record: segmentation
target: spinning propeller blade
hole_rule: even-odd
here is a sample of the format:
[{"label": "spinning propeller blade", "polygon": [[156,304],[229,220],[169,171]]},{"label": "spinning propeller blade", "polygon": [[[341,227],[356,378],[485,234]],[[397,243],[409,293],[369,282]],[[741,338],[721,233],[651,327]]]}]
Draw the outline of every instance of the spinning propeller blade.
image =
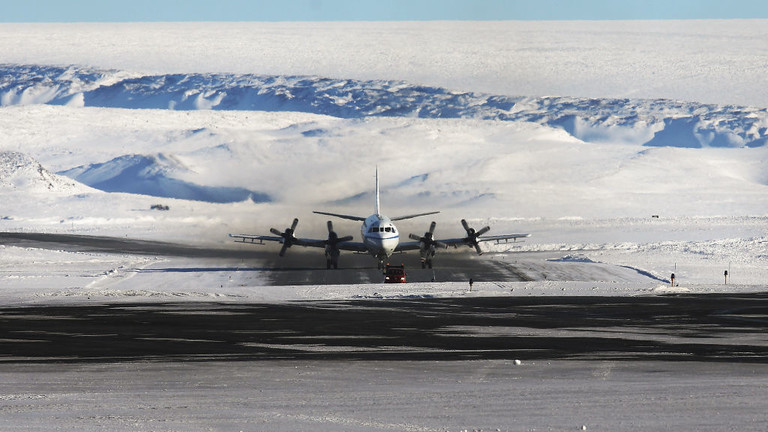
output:
[{"label": "spinning propeller blade", "polygon": [[291,227],[282,232],[274,228],[270,228],[270,232],[281,237],[283,245],[279,253],[279,256],[284,256],[288,248],[290,248],[297,239],[294,235],[294,233],[298,223],[298,219],[296,217],[292,223]]},{"label": "spinning propeller blade", "polygon": [[474,247],[478,254],[478,255],[482,255],[482,251],[479,245],[478,237],[490,230],[489,226],[484,227],[481,229],[476,231],[475,229],[470,227],[465,219],[461,219],[461,223],[465,230],[468,236],[463,239],[465,244],[471,247]]},{"label": "spinning propeller blade", "polygon": [[328,238],[325,242],[326,246],[330,248],[335,251],[338,251],[338,243],[349,241],[353,240],[353,236],[338,237],[337,233],[333,229],[333,225],[331,221],[328,221],[327,224],[328,231],[329,233]]},{"label": "spinning propeller blade", "polygon": [[414,234],[409,234],[409,239],[420,241],[422,249],[428,249],[434,247],[447,248],[448,245],[439,241],[435,240],[434,236],[434,232],[436,227],[436,222],[432,221],[430,225],[429,230],[422,236],[418,236]]}]

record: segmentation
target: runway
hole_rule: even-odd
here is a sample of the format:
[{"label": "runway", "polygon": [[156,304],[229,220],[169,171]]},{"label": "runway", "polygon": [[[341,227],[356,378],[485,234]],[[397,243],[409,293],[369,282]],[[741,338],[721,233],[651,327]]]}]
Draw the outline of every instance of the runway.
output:
[{"label": "runway", "polygon": [[[737,294],[564,297],[536,296],[327,300],[262,303],[227,300],[163,301],[169,297],[144,297],[131,304],[121,299],[51,301],[0,307],[0,408],[7,423],[28,430],[192,430],[442,431],[449,430],[764,430],[768,369],[768,293]],[[138,276],[153,279],[169,272],[231,272],[250,269],[274,291],[283,285],[380,282],[374,259],[363,255],[343,255],[344,270],[326,271],[320,251],[293,249],[281,260],[273,248],[218,249],[117,238],[39,234],[0,233],[0,244],[66,251],[182,257],[168,261],[182,265],[142,269]],[[513,263],[461,253],[439,254],[435,272],[420,269],[417,254],[402,255],[411,281],[454,279],[520,280],[526,277]],[[195,278],[170,278],[175,285]]]},{"label": "runway", "polygon": [[[153,303],[24,307],[0,309],[2,362],[114,361],[139,359],[180,360],[358,359],[379,360],[556,359],[671,359],[762,362],[768,361],[768,341],[763,336],[768,325],[768,294],[727,294],[632,297],[550,297],[367,299],[344,301],[320,301],[279,304],[183,303]],[[231,260],[232,269],[242,269],[243,262],[273,286],[311,284],[382,283],[382,277],[371,256],[352,254],[343,255],[344,270],[324,270],[324,257],[317,251],[292,250],[281,259],[272,248],[219,249],[131,239],[31,233],[0,233],[0,244],[87,252],[159,255],[191,258],[192,262]],[[483,259],[469,253],[441,253],[433,270],[420,268],[417,254],[395,255],[407,266],[409,281],[525,280],[526,276],[507,261]],[[206,266],[190,270],[205,271]]]},{"label": "runway", "polygon": [[[276,245],[246,245],[234,244],[230,247],[222,248],[199,247],[175,243],[124,238],[62,234],[0,232],[0,244],[13,246],[96,253],[127,254],[179,257],[198,259],[203,263],[207,260],[231,260],[232,269],[245,266],[263,273],[268,285],[309,285],[379,283],[383,281],[382,272],[377,269],[377,261],[368,254],[343,253],[338,270],[327,270],[323,250],[315,248],[292,247],[284,257],[279,257]],[[409,282],[466,282],[470,279],[492,281],[520,281],[529,280],[527,276],[507,263],[483,259],[467,248],[441,251],[435,259],[434,269],[422,269],[418,252],[395,253],[389,262],[406,265]]]},{"label": "runway", "polygon": [[[768,325],[768,294],[728,294],[633,297],[550,297],[367,299],[348,301],[319,301],[282,304],[180,303],[152,303],[24,307],[0,310],[2,362],[39,361],[107,361],[143,359],[180,360],[358,359],[381,360],[554,359],[671,359],[764,362],[768,359],[768,341],[763,336]],[[62,250],[107,253],[159,255],[191,258],[191,263],[230,260],[233,270],[246,265],[270,285],[382,283],[382,276],[371,256],[348,253],[342,257],[345,269],[325,270],[322,252],[294,248],[282,259],[273,249],[253,247],[225,249],[205,248],[162,242],[104,237],[31,233],[0,233],[0,244]],[[434,270],[420,268],[418,254],[399,254],[392,257],[407,266],[409,282],[486,280],[491,281],[525,280],[526,276],[507,261],[485,259],[469,253],[440,253]],[[202,264],[195,272],[206,271]]]},{"label": "runway", "polygon": [[568,359],[591,360],[658,360],[768,363],[768,294],[744,295],[689,295],[624,298],[608,297],[530,297],[328,301],[279,304],[158,303],[0,308],[0,363],[31,363],[153,361],[376,360],[543,360]]}]

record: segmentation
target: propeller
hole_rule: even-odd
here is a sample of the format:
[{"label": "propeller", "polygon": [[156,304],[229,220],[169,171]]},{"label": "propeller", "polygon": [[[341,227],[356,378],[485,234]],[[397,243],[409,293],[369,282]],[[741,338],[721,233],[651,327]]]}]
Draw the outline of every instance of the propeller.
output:
[{"label": "propeller", "polygon": [[464,243],[471,247],[474,247],[479,255],[482,255],[482,251],[479,245],[477,238],[490,230],[489,225],[477,231],[469,226],[465,219],[461,219],[461,223],[467,233],[467,237],[463,239]]},{"label": "propeller", "polygon": [[353,236],[338,237],[338,235],[333,229],[333,225],[331,221],[327,221],[328,233],[328,238],[325,242],[326,246],[332,254],[338,255],[339,250],[337,245],[340,243],[349,241],[353,240]]},{"label": "propeller", "polygon": [[436,222],[433,221],[430,226],[429,230],[421,237],[414,234],[409,234],[409,239],[420,241],[422,250],[429,250],[435,247],[447,248],[449,246],[442,242],[435,240],[434,235],[434,231],[436,227]]},{"label": "propeller", "polygon": [[288,248],[290,248],[297,239],[294,235],[295,230],[299,219],[295,218],[290,228],[286,228],[284,232],[280,232],[280,231],[274,228],[270,228],[270,232],[278,236],[282,237],[282,241],[283,245],[279,253],[279,256],[283,256]]}]

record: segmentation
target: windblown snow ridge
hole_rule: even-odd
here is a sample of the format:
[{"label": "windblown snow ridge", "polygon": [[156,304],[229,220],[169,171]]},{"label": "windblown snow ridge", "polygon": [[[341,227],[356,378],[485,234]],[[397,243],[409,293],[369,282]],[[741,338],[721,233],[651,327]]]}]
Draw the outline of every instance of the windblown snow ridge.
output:
[{"label": "windblown snow ridge", "polygon": [[266,194],[237,187],[226,187],[206,186],[179,179],[188,171],[179,162],[164,154],[155,155],[127,155],[116,158],[104,163],[91,164],[75,168],[59,173],[97,189],[109,192],[122,192],[161,197],[220,203],[240,202],[248,200],[256,202],[267,202],[272,199]]},{"label": "windblown snow ridge", "polygon": [[0,104],[4,106],[20,104],[45,104],[142,109],[296,111],[346,118],[360,118],[374,116],[437,118],[468,118],[505,121],[528,121],[559,128],[584,141],[695,148],[702,147],[756,147],[768,144],[768,109],[705,104],[667,100],[617,99],[594,99],[563,97],[528,98],[452,91],[444,88],[415,85],[400,81],[368,81],[302,76],[280,76],[217,74],[174,74],[146,76],[111,70],[98,70],[77,66],[63,67],[27,65],[0,65]]}]

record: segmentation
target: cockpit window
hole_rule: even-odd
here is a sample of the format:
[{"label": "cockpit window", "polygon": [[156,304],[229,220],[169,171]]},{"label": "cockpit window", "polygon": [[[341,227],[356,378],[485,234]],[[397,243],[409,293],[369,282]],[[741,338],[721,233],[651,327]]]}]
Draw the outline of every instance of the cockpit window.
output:
[{"label": "cockpit window", "polygon": [[380,232],[383,233],[385,232],[390,233],[395,233],[397,232],[395,227],[393,226],[385,226],[387,227],[379,226],[371,226],[368,231],[370,233]]}]

